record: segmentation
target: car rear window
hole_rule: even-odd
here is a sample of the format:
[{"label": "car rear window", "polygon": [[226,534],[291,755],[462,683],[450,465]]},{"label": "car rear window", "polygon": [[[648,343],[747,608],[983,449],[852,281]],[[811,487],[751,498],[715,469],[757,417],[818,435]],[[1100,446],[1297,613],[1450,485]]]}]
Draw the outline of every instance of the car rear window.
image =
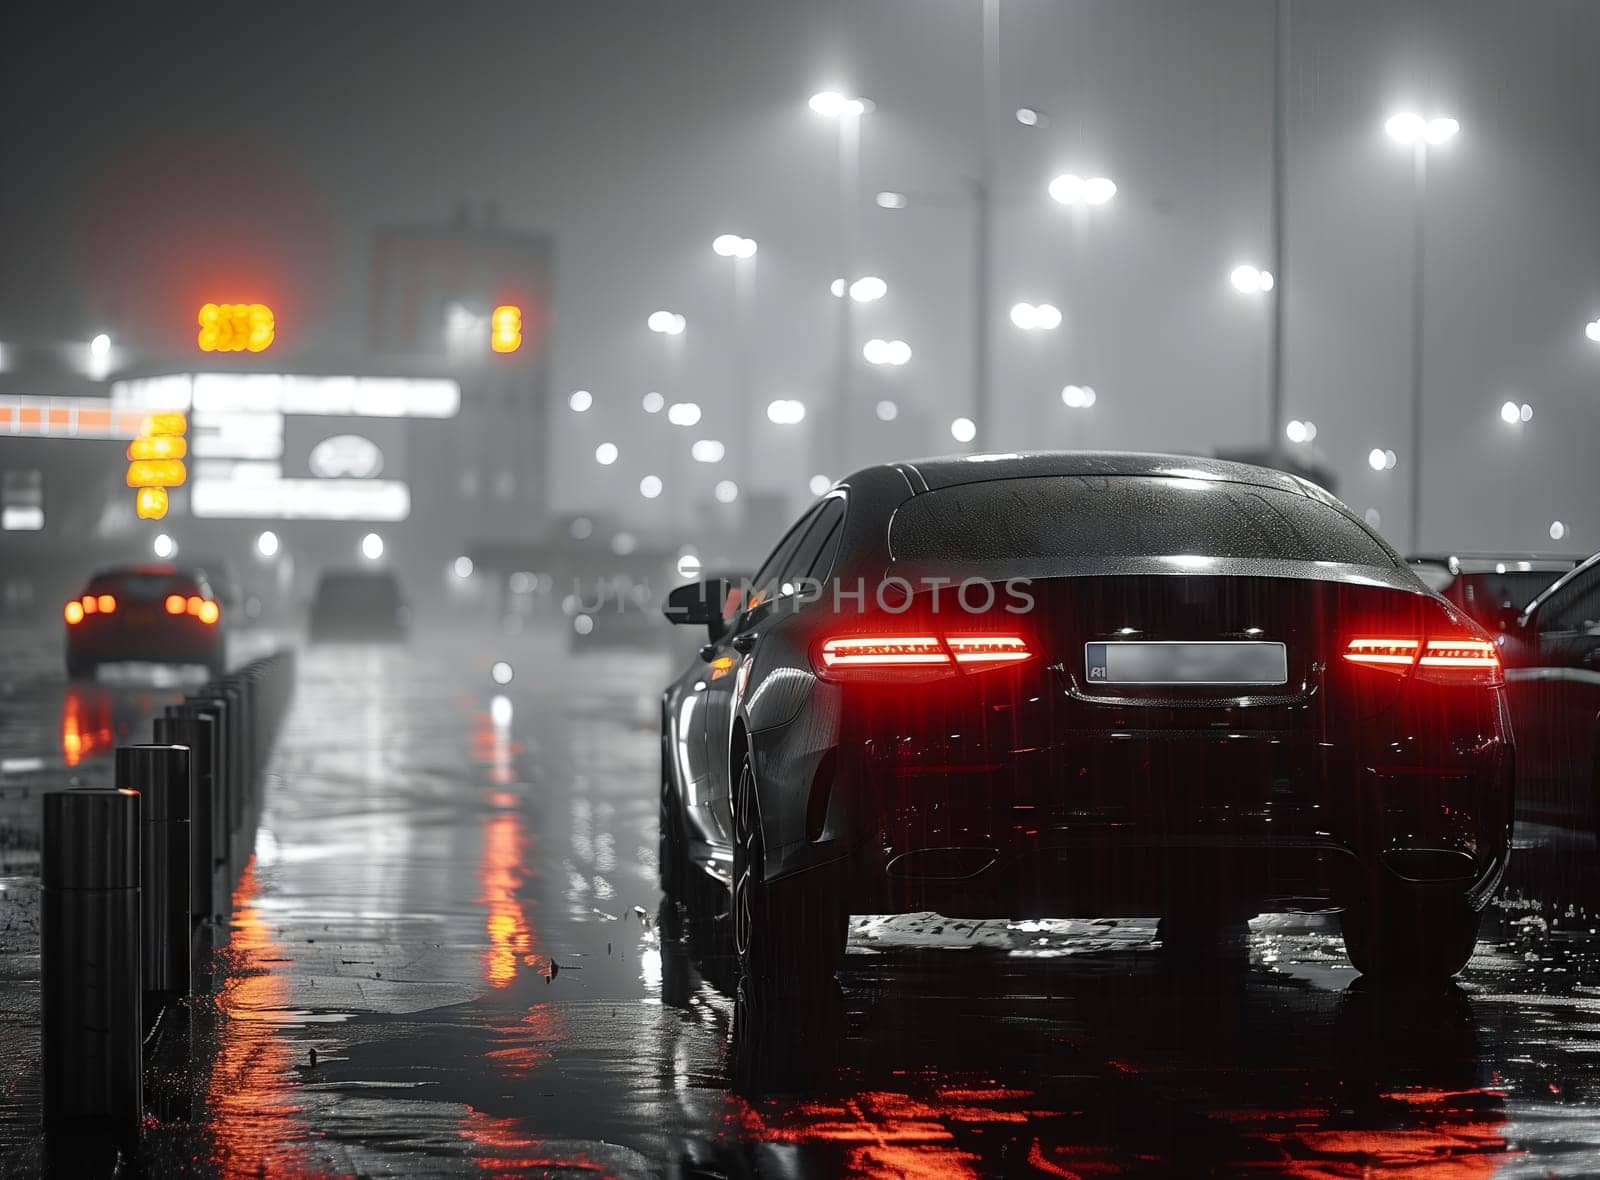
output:
[{"label": "car rear window", "polygon": [[393,578],[382,575],[338,575],[323,578],[317,589],[316,610],[358,615],[373,610],[392,610],[399,602],[398,586]]},{"label": "car rear window", "polygon": [[196,579],[181,575],[167,574],[126,573],[96,576],[91,582],[86,592],[98,594],[109,593],[130,601],[163,600],[170,594],[193,595],[202,591]]},{"label": "car rear window", "polygon": [[916,563],[990,563],[1003,575],[1006,562],[1019,558],[1120,558],[1182,556],[1334,562],[1395,568],[1389,551],[1366,529],[1337,510],[1298,493],[1236,483],[1158,476],[1054,476],[995,480],[954,486],[915,496],[899,508],[890,526],[890,548],[895,560]]}]

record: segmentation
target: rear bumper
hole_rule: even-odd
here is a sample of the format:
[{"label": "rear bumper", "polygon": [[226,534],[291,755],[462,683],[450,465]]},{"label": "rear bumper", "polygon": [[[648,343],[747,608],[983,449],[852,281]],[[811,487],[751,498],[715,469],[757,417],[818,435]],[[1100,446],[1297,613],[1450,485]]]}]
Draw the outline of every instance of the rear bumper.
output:
[{"label": "rear bumper", "polygon": [[963,917],[1156,915],[1190,902],[1260,911],[1342,909],[1384,882],[1462,894],[1483,905],[1505,871],[1512,817],[1512,749],[1505,739],[1492,735],[1434,765],[1387,765],[1355,749],[1343,754],[1329,742],[1234,735],[1145,742],[1097,737],[1020,754],[1004,767],[906,772],[865,748],[842,749],[813,779],[807,799],[808,831],[784,859],[784,871],[825,870],[856,912],[934,911]]},{"label": "rear bumper", "polygon": [[185,617],[169,623],[163,621],[147,626],[106,625],[100,620],[86,620],[68,630],[66,641],[67,658],[71,662],[94,662],[210,663],[225,651],[225,637],[219,625],[207,624]]}]

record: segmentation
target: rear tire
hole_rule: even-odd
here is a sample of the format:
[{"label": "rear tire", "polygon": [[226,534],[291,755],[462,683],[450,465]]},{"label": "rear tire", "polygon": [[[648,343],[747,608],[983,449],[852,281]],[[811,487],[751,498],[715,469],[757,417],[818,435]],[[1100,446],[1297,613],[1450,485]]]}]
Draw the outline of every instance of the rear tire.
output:
[{"label": "rear tire", "polygon": [[661,781],[658,845],[658,875],[663,898],[660,910],[660,928],[664,936],[675,941],[680,940],[684,933],[683,910],[687,907],[684,892],[686,854],[683,847],[682,824],[675,793],[669,779],[664,756]]},{"label": "rear tire", "polygon": [[751,1007],[770,1014],[776,1000],[797,1016],[818,1008],[834,982],[834,975],[843,953],[847,926],[845,914],[837,899],[805,878],[775,882],[766,880],[764,843],[752,762],[746,753],[735,788],[732,909],[734,945],[739,971],[739,985]]},{"label": "rear tire", "polygon": [[1375,896],[1346,909],[1341,917],[1345,947],[1353,966],[1363,975],[1385,982],[1405,984],[1433,984],[1446,982],[1465,967],[1477,942],[1480,916],[1462,897],[1427,897],[1398,887],[1375,890]]}]

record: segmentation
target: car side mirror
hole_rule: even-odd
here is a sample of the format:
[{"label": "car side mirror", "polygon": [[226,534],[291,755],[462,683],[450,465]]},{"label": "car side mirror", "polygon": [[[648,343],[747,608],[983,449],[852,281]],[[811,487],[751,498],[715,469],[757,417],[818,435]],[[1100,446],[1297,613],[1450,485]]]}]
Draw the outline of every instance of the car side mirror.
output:
[{"label": "car side mirror", "polygon": [[711,578],[677,587],[669,593],[663,612],[668,621],[676,625],[704,625],[712,642],[718,641],[727,628],[723,612],[733,586],[724,578]]}]

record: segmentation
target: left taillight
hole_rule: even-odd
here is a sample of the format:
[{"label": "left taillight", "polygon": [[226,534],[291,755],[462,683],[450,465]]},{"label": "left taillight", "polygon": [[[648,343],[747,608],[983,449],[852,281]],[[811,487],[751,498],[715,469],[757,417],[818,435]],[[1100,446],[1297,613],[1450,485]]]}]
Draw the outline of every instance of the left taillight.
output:
[{"label": "left taillight", "polygon": [[70,625],[75,625],[81,622],[86,614],[83,603],[75,599],[70,601],[65,605],[64,614],[66,622]]},{"label": "left taillight", "polygon": [[819,677],[835,681],[914,682],[938,679],[961,672],[976,673],[1014,665],[1032,658],[1033,652],[1021,636],[977,634],[917,635],[857,634],[827,638],[815,645],[812,662]]},{"label": "left taillight", "polygon": [[1504,683],[1503,671],[1494,644],[1488,640],[1470,637],[1428,638],[1384,637],[1360,637],[1349,640],[1343,655],[1347,662],[1435,683],[1496,685]]}]

